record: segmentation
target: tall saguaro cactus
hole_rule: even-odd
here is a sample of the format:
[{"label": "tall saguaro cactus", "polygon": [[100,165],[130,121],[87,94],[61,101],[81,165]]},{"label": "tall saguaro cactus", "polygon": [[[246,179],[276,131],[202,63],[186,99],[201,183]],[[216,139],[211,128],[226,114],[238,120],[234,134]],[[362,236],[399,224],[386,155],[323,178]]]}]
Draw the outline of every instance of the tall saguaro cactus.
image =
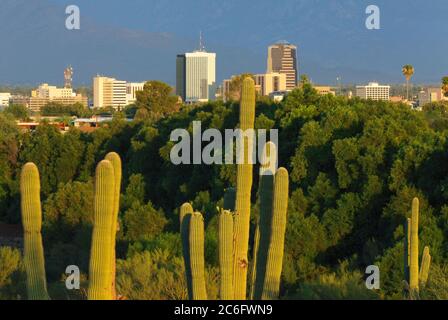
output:
[{"label": "tall saguaro cactus", "polygon": [[22,222],[24,230],[24,261],[26,269],[27,279],[27,289],[28,299],[33,300],[50,300],[47,291],[44,255],[41,232],[42,220],[42,216],[40,196],[40,179],[38,170],[35,164],[31,163],[27,163],[22,169],[20,181]]},{"label": "tall saguaro cactus", "polygon": [[410,252],[411,224],[411,220],[412,219],[408,218],[405,224],[405,228],[404,229],[405,233],[404,252],[404,273],[406,281],[409,281],[410,273],[409,274],[410,258]]},{"label": "tall saguaro cactus", "polygon": [[425,287],[428,279],[430,266],[431,261],[430,248],[426,246],[424,249],[421,266],[419,276],[419,278],[421,286]]},{"label": "tall saguaro cactus", "polygon": [[267,255],[266,270],[266,274],[264,280],[262,299],[269,300],[278,299],[279,295],[280,283],[284,252],[284,243],[287,219],[287,214],[289,187],[289,179],[287,170],[284,168],[280,168],[275,175],[275,183],[274,196],[272,210],[272,217],[270,239]]},{"label": "tall saguaro cactus", "polygon": [[192,214],[188,213],[182,220],[182,233],[184,248],[184,258],[186,270],[187,282],[189,297],[192,300],[207,300],[207,295],[205,283],[205,270],[204,247],[204,221],[202,215],[196,212]]},{"label": "tall saguaro cactus", "polygon": [[234,248],[233,237],[233,230],[234,226],[233,217],[231,212],[226,210],[221,210],[219,218],[219,228],[218,232],[219,250],[219,260],[221,280],[220,285],[220,296],[221,300],[234,300],[234,284],[233,278],[234,274],[233,269],[233,252]]},{"label": "tall saguaro cactus", "polygon": [[272,142],[268,142],[265,146],[263,152],[260,169],[259,195],[260,209],[260,215],[256,229],[254,247],[254,258],[252,262],[252,280],[250,297],[257,300],[261,299],[265,274],[266,270],[267,254],[270,238],[271,231],[272,213],[274,186],[274,175],[276,174],[277,166],[277,152],[275,144]]},{"label": "tall saguaro cactus", "polygon": [[418,237],[419,229],[419,199],[414,197],[412,205],[412,214],[410,219],[407,219],[404,249],[404,261],[406,282],[409,290],[410,299],[418,298],[420,286],[422,287],[426,286],[429,274],[430,265],[431,259],[429,246],[424,248],[420,270],[419,267],[419,235]]},{"label": "tall saguaro cactus", "polygon": [[111,259],[112,271],[111,269],[112,291],[113,298],[115,301],[116,297],[115,281],[116,275],[116,235],[119,229],[118,220],[120,196],[121,187],[122,171],[122,164],[120,156],[116,152],[111,152],[106,155],[105,160],[109,160],[112,165],[114,170],[114,176],[115,180],[114,187],[114,203],[113,201],[114,208],[112,221],[111,236]]},{"label": "tall saguaro cactus", "polygon": [[419,213],[419,200],[414,197],[412,205],[411,230],[410,235],[410,264],[409,273],[410,271],[409,286],[411,291],[418,291],[419,285],[419,242],[418,235]]},{"label": "tall saguaro cactus", "polygon": [[[235,245],[234,254],[234,288],[235,294],[234,298],[237,300],[242,300],[246,299],[247,283],[248,255],[248,248],[250,223],[251,196],[253,173],[253,166],[249,159],[253,149],[253,140],[243,134],[243,154],[244,158],[242,162],[237,168],[237,179],[235,215],[234,226]],[[251,77],[246,77],[243,82],[240,115],[240,128],[244,133],[248,130],[253,130],[255,117],[255,86],[254,81]]]},{"label": "tall saguaro cactus", "polygon": [[112,285],[113,282],[111,278],[113,266],[112,265],[112,249],[113,234],[112,230],[114,214],[115,194],[115,177],[114,168],[111,162],[107,160],[103,160],[98,165],[96,170],[94,204],[94,225],[92,239],[91,253],[89,271],[89,283],[88,296],[89,300],[113,300]]}]

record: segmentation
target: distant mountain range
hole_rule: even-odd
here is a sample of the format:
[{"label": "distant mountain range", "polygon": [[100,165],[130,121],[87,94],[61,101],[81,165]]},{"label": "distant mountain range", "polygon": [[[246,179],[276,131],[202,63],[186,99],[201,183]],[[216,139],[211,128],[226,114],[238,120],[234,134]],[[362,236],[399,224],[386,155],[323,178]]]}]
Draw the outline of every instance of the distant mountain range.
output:
[{"label": "distant mountain range", "polygon": [[[412,63],[417,71],[413,81],[420,83],[438,83],[443,75],[448,74],[448,40],[448,21],[446,17],[446,0],[374,0],[381,10],[381,30],[370,31],[365,28],[365,9],[372,1],[356,0],[260,0],[254,1],[228,0],[224,1],[206,0],[39,0],[0,0],[0,84],[34,84],[45,82],[61,85],[63,81],[63,69],[70,64],[75,68],[75,83],[89,85],[94,74],[104,74],[131,81],[158,79],[174,85],[176,54],[197,49],[199,29],[203,31],[208,50],[217,53],[219,81],[239,72],[265,72],[267,46],[278,40],[285,39],[299,46],[300,72],[308,74],[314,82],[335,84],[337,76],[341,76],[344,83],[367,82],[373,80],[384,82],[402,82],[401,65]],[[65,7],[69,4],[78,4],[81,9],[81,31],[65,30]]]}]

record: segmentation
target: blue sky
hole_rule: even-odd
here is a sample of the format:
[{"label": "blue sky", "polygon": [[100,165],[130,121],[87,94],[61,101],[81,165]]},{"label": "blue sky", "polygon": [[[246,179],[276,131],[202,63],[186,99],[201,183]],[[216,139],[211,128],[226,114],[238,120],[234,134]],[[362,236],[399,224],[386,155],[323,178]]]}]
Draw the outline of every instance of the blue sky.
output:
[{"label": "blue sky", "polygon": [[[447,0],[237,0],[51,0],[26,0],[37,7],[52,4],[56,5],[51,14],[63,19],[64,7],[70,4],[79,5],[81,12],[81,33],[77,41],[84,51],[96,46],[87,31],[96,30],[107,33],[108,28],[115,30],[127,29],[146,32],[147,36],[156,34],[169,35],[172,42],[162,55],[173,56],[171,60],[162,56],[163,63],[156,64],[151,61],[161,58],[162,53],[156,53],[158,46],[157,40],[139,56],[135,51],[141,49],[141,38],[133,34],[127,38],[119,38],[115,41],[126,42],[135,57],[119,65],[113,64],[115,57],[106,46],[90,53],[88,66],[82,58],[82,53],[67,54],[78,68],[78,76],[87,82],[92,72],[104,72],[109,64],[111,73],[134,78],[159,77],[172,84],[174,80],[174,61],[176,53],[193,49],[197,46],[199,30],[203,31],[207,48],[218,53],[218,79],[221,80],[236,72],[263,72],[266,67],[266,46],[278,40],[287,40],[299,46],[299,68],[317,82],[332,84],[339,74],[347,82],[365,82],[373,80],[398,83],[402,81],[401,66],[409,63],[414,65],[416,70],[414,80],[421,83],[438,82],[443,75],[448,74],[448,59],[446,59],[448,26],[446,15]],[[381,30],[370,31],[365,28],[365,8],[372,3],[381,9]],[[135,65],[141,57],[147,57],[147,69],[142,71]],[[5,34],[15,41],[27,35]],[[94,69],[96,59],[105,66]],[[57,45],[70,46],[61,40]],[[114,54],[123,60],[123,53]],[[53,25],[45,25],[46,29],[53,29]],[[53,75],[46,75],[51,79],[56,73],[56,66]],[[13,0],[0,0],[0,2],[13,2]],[[14,11],[7,15],[13,19]],[[0,82],[4,80],[0,71]],[[42,54],[49,48],[42,48]],[[28,81],[35,81],[30,75]],[[10,55],[13,61],[16,55]]]}]

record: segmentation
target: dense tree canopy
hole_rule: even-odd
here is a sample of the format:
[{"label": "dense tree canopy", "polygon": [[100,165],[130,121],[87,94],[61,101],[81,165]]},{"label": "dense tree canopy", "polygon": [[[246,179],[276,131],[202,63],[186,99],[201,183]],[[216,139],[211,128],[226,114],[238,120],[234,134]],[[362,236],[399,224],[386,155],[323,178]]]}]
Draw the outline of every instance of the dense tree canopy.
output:
[{"label": "dense tree canopy", "polygon": [[[421,201],[420,241],[422,250],[425,245],[431,246],[433,261],[429,283],[422,296],[429,299],[446,297],[448,292],[446,269],[448,261],[448,123],[445,104],[427,106],[422,112],[413,111],[405,105],[318,95],[309,82],[304,82],[300,89],[294,91],[280,104],[265,100],[257,102],[256,128],[279,129],[279,164],[290,171],[291,183],[282,285],[282,298],[401,298],[403,289],[403,225],[410,212],[412,198],[418,196]],[[51,126],[42,126],[32,133],[19,133],[9,115],[0,114],[0,222],[19,222],[17,184],[19,168],[27,161],[35,161],[41,173],[44,216],[44,242],[49,278],[56,283],[69,263],[79,265],[83,273],[87,273],[92,217],[92,177],[96,163],[109,151],[117,151],[123,159],[123,180],[118,241],[117,286],[127,298],[184,298],[186,293],[182,270],[178,215],[177,209],[184,201],[192,201],[196,209],[204,213],[206,224],[206,258],[209,295],[217,297],[217,231],[216,207],[222,205],[224,190],[235,184],[236,167],[232,165],[172,165],[169,156],[171,147],[170,134],[174,129],[183,128],[192,132],[192,121],[202,121],[202,128],[229,129],[238,126],[239,104],[218,102],[195,106],[184,106],[178,111],[170,88],[152,81],[138,97],[137,107],[154,116],[151,121],[126,122],[119,118],[109,125],[87,135],[74,129],[63,135]],[[365,289],[364,276],[366,267],[373,264],[380,266],[382,283],[379,293]],[[11,257],[10,270],[19,269],[14,253],[5,250],[2,255]],[[20,278],[9,271],[0,280],[0,285]],[[258,183],[254,180],[253,213],[257,214],[256,196]]]}]

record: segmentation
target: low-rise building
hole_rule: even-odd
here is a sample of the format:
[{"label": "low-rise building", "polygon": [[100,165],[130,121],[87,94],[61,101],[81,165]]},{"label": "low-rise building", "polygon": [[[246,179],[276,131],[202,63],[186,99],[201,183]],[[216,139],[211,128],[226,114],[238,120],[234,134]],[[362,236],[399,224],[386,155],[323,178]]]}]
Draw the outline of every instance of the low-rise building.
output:
[{"label": "low-rise building", "polygon": [[313,86],[314,89],[321,95],[327,95],[329,94],[335,96],[336,94],[336,92],[329,86]]},{"label": "low-rise building", "polygon": [[379,85],[381,84],[374,82],[372,82],[365,86],[357,86],[356,89],[356,96],[363,99],[380,100],[390,101],[390,86],[386,85]]},{"label": "low-rise building", "polygon": [[33,112],[40,112],[42,108],[50,103],[54,103],[63,105],[67,105],[82,104],[86,109],[88,106],[88,98],[79,94],[77,94],[70,88],[58,88],[55,86],[50,86],[47,84],[42,84],[36,89],[32,91],[30,97],[22,96],[12,96],[11,99],[12,104],[24,105]]},{"label": "low-rise building", "polygon": [[443,91],[441,88],[433,87],[428,87],[430,88],[426,88],[420,92],[419,91],[418,98],[418,102],[419,106],[423,106],[423,105],[435,102],[441,101],[446,99],[446,97],[444,97]]},{"label": "low-rise building", "polygon": [[5,108],[9,106],[10,101],[11,97],[11,94],[9,93],[0,93],[0,110]]},{"label": "low-rise building", "polygon": [[287,85],[287,75],[283,73],[268,73],[264,74],[258,74],[254,75],[255,85],[258,90],[258,93],[263,96],[269,96],[271,93],[281,91],[286,91]]}]

